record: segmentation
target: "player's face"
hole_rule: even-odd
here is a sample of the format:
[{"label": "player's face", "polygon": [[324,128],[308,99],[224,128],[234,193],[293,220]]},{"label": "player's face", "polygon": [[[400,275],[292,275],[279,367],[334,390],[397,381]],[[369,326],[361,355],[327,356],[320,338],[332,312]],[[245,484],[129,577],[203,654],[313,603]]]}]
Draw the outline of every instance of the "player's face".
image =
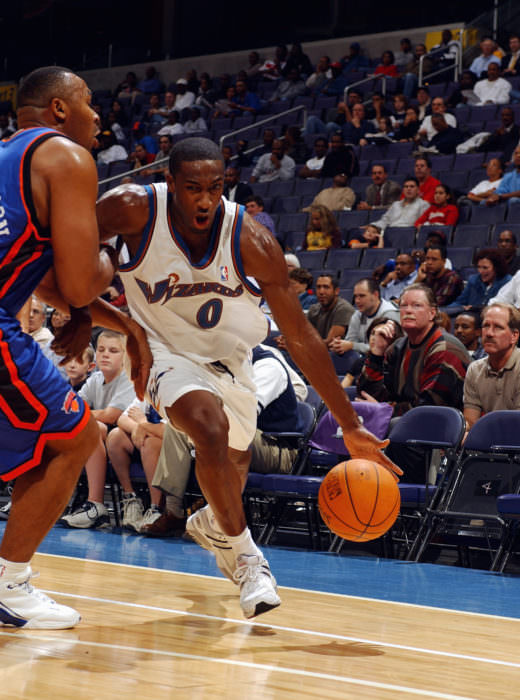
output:
[{"label": "player's face", "polygon": [[224,170],[222,162],[210,160],[184,162],[174,177],[168,179],[170,188],[173,193],[173,207],[176,225],[181,223],[186,231],[198,234],[208,233],[211,227],[223,193],[224,177]]},{"label": "player's face", "polygon": [[69,93],[65,102],[67,103],[69,111],[68,117],[63,124],[63,132],[77,143],[90,150],[91,150],[95,143],[95,138],[100,130],[100,124],[99,115],[92,109],[91,102],[91,93],[86,84],[82,79],[75,75],[71,76]]}]

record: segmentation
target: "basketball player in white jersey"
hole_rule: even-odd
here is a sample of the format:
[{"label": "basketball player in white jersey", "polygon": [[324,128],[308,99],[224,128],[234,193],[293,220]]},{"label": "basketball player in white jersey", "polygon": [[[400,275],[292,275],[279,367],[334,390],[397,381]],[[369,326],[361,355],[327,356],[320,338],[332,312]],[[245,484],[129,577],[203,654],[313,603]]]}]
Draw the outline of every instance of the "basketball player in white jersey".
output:
[{"label": "basketball player in white jersey", "polygon": [[128,247],[132,260],[119,269],[132,317],[145,328],[154,359],[147,390],[156,409],[190,437],[196,449],[196,477],[209,505],[188,518],[187,530],[200,545],[214,553],[220,570],[240,587],[240,604],[247,619],[280,605],[275,580],[264,557],[253,541],[243,513],[241,493],[247,477],[249,458],[248,448],[256,428],[256,398],[251,376],[250,349],[264,339],[268,331],[267,321],[258,306],[263,295],[286,341],[290,354],[339,420],[350,455],[378,461],[396,474],[402,473],[380,450],[386,445],[364,430],[338,381],[324,343],[305,318],[296,295],[289,287],[287,268],[281,248],[271,233],[236,205],[223,199],[224,163],[218,146],[207,139],[192,138],[177,142],[171,153],[167,183],[144,187],[125,184],[105,194],[98,203],[98,223],[103,239],[120,233]]}]

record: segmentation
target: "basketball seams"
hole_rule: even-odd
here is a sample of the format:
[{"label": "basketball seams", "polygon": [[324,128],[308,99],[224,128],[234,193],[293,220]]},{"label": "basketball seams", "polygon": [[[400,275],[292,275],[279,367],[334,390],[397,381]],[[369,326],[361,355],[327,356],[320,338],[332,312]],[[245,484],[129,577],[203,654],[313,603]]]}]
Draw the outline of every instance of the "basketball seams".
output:
[{"label": "basketball seams", "polygon": [[[355,542],[368,541],[380,537],[392,526],[399,512],[400,496],[397,484],[389,474],[380,471],[385,468],[367,460],[360,460],[365,464],[353,464],[356,460],[351,460],[337,465],[326,476],[321,485],[318,501],[319,509],[325,523],[330,530],[342,538]],[[356,479],[360,469],[366,469],[371,478],[375,471],[375,479]],[[361,506],[366,504],[370,511],[366,523],[361,518]],[[388,502],[393,494],[393,500],[389,508]],[[374,521],[375,516],[378,520]]]}]

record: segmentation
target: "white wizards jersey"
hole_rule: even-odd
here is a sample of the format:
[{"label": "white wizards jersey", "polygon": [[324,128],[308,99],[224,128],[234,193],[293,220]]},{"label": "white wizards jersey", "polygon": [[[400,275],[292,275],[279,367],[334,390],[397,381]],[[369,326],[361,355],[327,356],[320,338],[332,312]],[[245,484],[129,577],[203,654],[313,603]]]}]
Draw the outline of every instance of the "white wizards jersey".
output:
[{"label": "white wizards jersey", "polygon": [[223,198],[215,216],[207,251],[198,263],[191,262],[189,249],[175,228],[169,214],[169,194],[165,182],[145,187],[149,201],[149,216],[137,254],[119,270],[131,315],[145,329],[153,353],[157,342],[163,348],[199,363],[220,361],[233,371],[242,365],[250,350],[268,335],[268,321],[259,308],[261,291],[252,278],[247,278],[243,269],[240,252],[240,236],[244,208]]}]

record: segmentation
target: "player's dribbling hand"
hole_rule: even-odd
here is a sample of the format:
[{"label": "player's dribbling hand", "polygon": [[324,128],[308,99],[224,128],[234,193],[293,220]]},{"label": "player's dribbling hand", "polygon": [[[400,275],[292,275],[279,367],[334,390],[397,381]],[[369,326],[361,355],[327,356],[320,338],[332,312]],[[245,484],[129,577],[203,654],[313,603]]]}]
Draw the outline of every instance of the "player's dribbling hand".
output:
[{"label": "player's dribbling hand", "polygon": [[152,354],[148,344],[145,332],[140,325],[128,318],[130,323],[127,335],[127,344],[126,349],[131,368],[131,380],[133,381],[136,395],[138,399],[143,400],[153,360]]},{"label": "player's dribbling hand", "polygon": [[398,482],[399,478],[404,472],[386,456],[382,451],[389,443],[388,439],[384,440],[380,440],[360,425],[358,428],[354,429],[345,430],[343,434],[344,441],[352,459],[357,458],[371,460],[383,466],[389,470]]},{"label": "player's dribbling hand", "polygon": [[89,345],[91,340],[92,326],[91,316],[87,307],[78,308],[70,307],[70,320],[55,331],[55,336],[51,343],[51,348],[57,355],[64,356],[59,365],[64,364],[70,360],[77,357],[81,357],[84,351]]}]

